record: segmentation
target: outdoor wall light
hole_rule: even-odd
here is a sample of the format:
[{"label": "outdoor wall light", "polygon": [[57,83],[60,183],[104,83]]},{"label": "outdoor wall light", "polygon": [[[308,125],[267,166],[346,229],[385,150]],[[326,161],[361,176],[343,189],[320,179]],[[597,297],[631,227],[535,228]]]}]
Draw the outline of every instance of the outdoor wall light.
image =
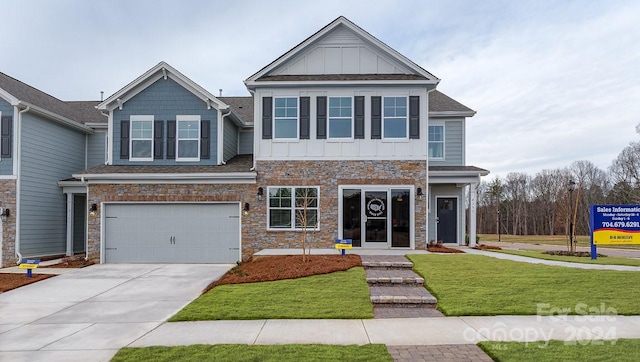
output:
[{"label": "outdoor wall light", "polygon": [[10,216],[10,209],[6,208],[5,208],[0,215],[2,222],[6,222],[7,220]]},{"label": "outdoor wall light", "polygon": [[249,203],[245,203],[243,209],[243,214],[244,216],[248,215],[250,208],[250,207]]},{"label": "outdoor wall light", "polygon": [[420,201],[421,200],[422,200],[424,193],[423,195],[423,191],[421,187],[418,187],[417,190],[417,195]]},{"label": "outdoor wall light", "polygon": [[264,193],[264,189],[261,187],[258,188],[257,197],[258,201],[262,201]]},{"label": "outdoor wall light", "polygon": [[89,211],[89,215],[93,217],[94,216],[95,216],[98,209],[96,203],[92,203],[90,208]]}]

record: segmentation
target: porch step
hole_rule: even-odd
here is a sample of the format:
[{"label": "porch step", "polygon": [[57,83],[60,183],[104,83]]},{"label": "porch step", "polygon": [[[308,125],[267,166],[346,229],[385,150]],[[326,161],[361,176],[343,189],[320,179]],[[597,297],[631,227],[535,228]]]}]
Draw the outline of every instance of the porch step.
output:
[{"label": "porch step", "polygon": [[418,287],[412,286],[408,287],[394,286],[386,286],[382,287],[378,286],[370,286],[371,295],[370,299],[374,307],[409,308],[415,307],[420,308],[437,308],[437,300],[427,290],[422,287]]},{"label": "porch step", "polygon": [[424,279],[409,269],[404,268],[402,269],[365,269],[367,283],[370,285],[384,286],[389,285],[393,286],[398,285],[408,285],[420,287],[424,287]]},{"label": "porch step", "polygon": [[363,267],[366,269],[380,269],[384,270],[403,269],[407,269],[411,270],[414,264],[401,255],[370,256],[361,256]]}]

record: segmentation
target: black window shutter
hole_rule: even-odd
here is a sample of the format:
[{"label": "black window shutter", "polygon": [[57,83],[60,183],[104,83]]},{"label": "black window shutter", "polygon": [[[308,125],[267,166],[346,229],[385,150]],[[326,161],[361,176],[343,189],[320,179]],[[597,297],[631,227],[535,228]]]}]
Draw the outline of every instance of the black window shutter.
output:
[{"label": "black window shutter", "polygon": [[310,139],[310,97],[300,97],[300,139]]},{"label": "black window shutter", "polygon": [[210,120],[201,120],[201,125],[200,156],[201,159],[210,159]]},{"label": "black window shutter", "polygon": [[317,128],[316,132],[317,136],[317,139],[327,139],[327,97],[325,96],[317,96],[317,109],[316,113],[317,117]]},{"label": "black window shutter", "polygon": [[262,108],[262,139],[272,139],[272,114],[273,110],[272,105],[272,97],[263,97]]},{"label": "black window shutter", "polygon": [[10,158],[12,153],[12,139],[11,135],[12,131],[12,116],[2,116],[0,120],[1,124],[0,128],[1,128],[0,136],[1,136],[0,142],[1,148],[0,157],[6,158]]},{"label": "black window shutter", "polygon": [[382,113],[381,100],[381,96],[372,96],[371,99],[371,139],[381,139],[382,134],[381,129]]},{"label": "black window shutter", "polygon": [[365,100],[364,96],[356,96],[354,100],[355,105],[354,106],[354,139],[365,139],[365,129],[364,125],[365,113]]},{"label": "black window shutter", "polygon": [[129,149],[130,127],[130,122],[127,120],[122,120],[120,127],[120,159],[129,159]]},{"label": "black window shutter", "polygon": [[166,153],[166,159],[176,159],[176,120],[168,120],[167,122]]},{"label": "black window shutter", "polygon": [[420,123],[419,125],[420,119],[419,104],[420,96],[409,96],[409,139],[420,139]]},{"label": "black window shutter", "polygon": [[163,142],[164,144],[164,121],[156,120],[154,123],[154,159],[162,159],[164,155]]}]

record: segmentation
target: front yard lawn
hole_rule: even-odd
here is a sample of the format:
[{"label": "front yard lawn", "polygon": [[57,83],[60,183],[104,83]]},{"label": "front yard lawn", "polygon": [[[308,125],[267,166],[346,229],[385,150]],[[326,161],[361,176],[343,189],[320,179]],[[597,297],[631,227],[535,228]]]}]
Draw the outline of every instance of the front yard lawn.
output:
[{"label": "front yard lawn", "polygon": [[640,272],[626,271],[591,270],[541,265],[499,259],[477,255],[418,255],[414,254],[407,257],[414,263],[414,270],[424,277],[426,286],[438,300],[438,309],[448,316],[475,315],[531,315],[552,313],[554,308],[568,308],[571,315],[590,308],[613,308],[617,314],[628,315],[640,315],[640,289],[631,286],[640,285]]},{"label": "front yard lawn", "polygon": [[590,259],[590,257],[561,256],[557,255],[544,254],[542,250],[511,250],[507,249],[497,250],[492,250],[488,249],[487,251],[498,252],[508,254],[524,256],[548,260],[571,262],[578,263],[593,264],[612,265],[635,266],[640,266],[640,260],[638,259],[613,257],[599,257],[595,260]]},{"label": "front yard lawn", "polygon": [[589,361],[640,361],[640,340],[632,339],[621,339],[612,343],[612,341],[579,341],[568,344],[563,341],[550,341],[547,346],[545,341],[527,343],[513,342],[481,342],[477,344],[496,361],[505,362],[511,361],[526,362]]},{"label": "front yard lawn", "polygon": [[387,350],[385,345],[377,344],[371,344],[362,346],[354,345],[341,346],[335,345],[198,345],[171,347],[123,348],[113,358],[111,362],[151,361],[165,361],[169,362],[178,361],[268,361],[289,361],[293,362],[304,361],[374,361],[386,362],[393,361]]},{"label": "front yard lawn", "polygon": [[290,319],[350,319],[373,318],[373,309],[363,267],[355,267],[346,271],[295,279],[255,283],[220,285],[205,293],[169,319],[170,322],[185,321],[214,320]]}]

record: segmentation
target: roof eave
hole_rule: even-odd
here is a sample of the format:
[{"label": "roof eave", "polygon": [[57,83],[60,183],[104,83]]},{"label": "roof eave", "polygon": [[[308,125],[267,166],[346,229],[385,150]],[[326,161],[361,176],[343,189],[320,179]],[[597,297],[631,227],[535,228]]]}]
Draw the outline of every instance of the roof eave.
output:
[{"label": "roof eave", "polygon": [[224,173],[116,173],[94,174],[74,174],[73,177],[85,180],[89,183],[147,183],[256,183],[257,172],[226,172]]},{"label": "roof eave", "polygon": [[422,80],[334,80],[314,81],[310,80],[306,81],[253,81],[246,83],[247,88],[251,89],[275,87],[307,87],[346,86],[431,86],[435,87],[438,83],[438,81],[426,79]]},{"label": "roof eave", "polygon": [[473,117],[477,112],[472,110],[470,111],[430,111],[429,114],[430,117]]},{"label": "roof eave", "polygon": [[93,129],[78,122],[52,112],[24,101],[18,101],[16,105],[18,107],[23,109],[21,110],[29,109],[29,111],[38,114],[47,118],[51,120],[59,123],[69,127],[89,134],[93,134]]}]

